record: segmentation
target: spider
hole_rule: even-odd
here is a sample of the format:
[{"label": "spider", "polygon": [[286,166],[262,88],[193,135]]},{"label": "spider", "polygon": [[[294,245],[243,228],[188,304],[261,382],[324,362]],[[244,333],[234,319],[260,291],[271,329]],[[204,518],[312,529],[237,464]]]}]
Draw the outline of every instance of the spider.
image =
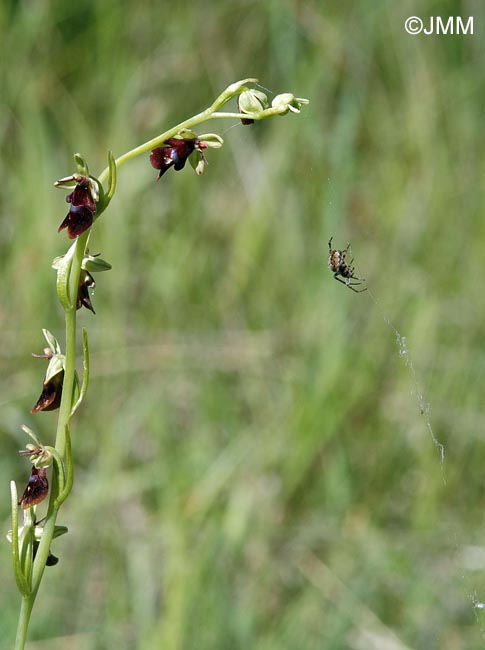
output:
[{"label": "spider", "polygon": [[[350,242],[344,250],[332,249],[331,243],[333,238],[331,237],[328,243],[329,251],[328,266],[333,273],[335,279],[345,285],[354,292],[364,292],[368,288],[356,289],[353,286],[362,284],[365,280],[354,275],[354,267],[352,266],[353,258],[348,264],[345,260],[347,252],[350,250]],[[357,282],[350,282],[351,279],[357,280]],[[341,276],[343,279],[337,276]]]}]

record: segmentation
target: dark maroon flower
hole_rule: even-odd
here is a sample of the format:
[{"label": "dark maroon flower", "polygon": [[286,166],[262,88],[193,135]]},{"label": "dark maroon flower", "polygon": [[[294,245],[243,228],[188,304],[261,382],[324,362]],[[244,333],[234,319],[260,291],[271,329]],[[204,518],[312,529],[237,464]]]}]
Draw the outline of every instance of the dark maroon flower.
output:
[{"label": "dark maroon flower", "polygon": [[92,304],[91,299],[89,292],[90,288],[94,289],[96,285],[93,277],[88,271],[82,270],[81,272],[78,292],[76,308],[79,309],[83,306],[90,310],[95,315],[95,311]]},{"label": "dark maroon flower", "polygon": [[69,212],[64,220],[58,228],[58,233],[67,227],[68,238],[74,239],[88,229],[93,223],[96,212],[96,204],[93,195],[90,179],[86,176],[76,176],[74,180],[77,184],[73,191],[66,197],[66,201],[71,204]]},{"label": "dark maroon flower", "polygon": [[26,488],[18,505],[25,509],[36,505],[45,499],[48,493],[48,483],[46,469],[44,468],[37,468],[33,465],[31,474]]},{"label": "dark maroon flower", "polygon": [[45,358],[49,360],[48,369],[43,381],[42,391],[38,399],[31,412],[36,413],[40,411],[48,411],[58,409],[61,402],[64,374],[64,356],[59,354],[54,354],[50,348],[45,348],[43,355],[32,355],[38,358]]},{"label": "dark maroon flower", "polygon": [[158,181],[168,169],[173,166],[176,171],[183,169],[188,158],[194,151],[198,151],[202,160],[206,162],[203,150],[207,148],[207,144],[203,143],[197,138],[188,138],[186,139],[174,137],[166,140],[162,146],[151,151],[150,158],[151,165],[155,168],[159,170]]},{"label": "dark maroon flower", "polygon": [[56,410],[60,406],[62,394],[64,372],[63,370],[46,382],[44,381],[41,394],[31,411],[32,413],[36,413],[40,411],[47,411]]}]

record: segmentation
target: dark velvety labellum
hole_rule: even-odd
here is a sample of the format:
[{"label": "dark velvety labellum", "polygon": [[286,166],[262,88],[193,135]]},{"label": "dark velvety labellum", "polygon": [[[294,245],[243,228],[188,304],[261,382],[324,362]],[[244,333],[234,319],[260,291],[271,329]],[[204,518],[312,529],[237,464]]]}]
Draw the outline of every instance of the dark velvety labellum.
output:
[{"label": "dark velvety labellum", "polygon": [[92,304],[89,289],[92,288],[94,289],[96,285],[94,279],[88,271],[82,271],[81,273],[77,299],[76,308],[79,309],[83,306],[90,310],[95,315],[95,311]]},{"label": "dark velvety labellum", "polygon": [[72,240],[90,228],[94,220],[94,213],[88,208],[84,206],[72,206],[68,214],[59,227],[57,232],[61,232],[65,228],[67,228],[68,236]]},{"label": "dark velvety labellum", "polygon": [[89,209],[92,213],[96,213],[96,206],[91,194],[90,189],[86,178],[84,183],[78,184],[72,192],[66,197],[66,201],[70,203],[75,207],[82,206]]},{"label": "dark velvety labellum", "polygon": [[55,566],[59,561],[59,559],[51,553],[49,553],[46,563],[46,566]]},{"label": "dark velvety labellum", "polygon": [[191,139],[170,138],[165,141],[163,145],[151,151],[150,156],[150,160],[151,164],[154,168],[159,170],[158,180],[172,165],[177,171],[184,168],[187,159],[197,146],[199,141],[195,138]]},{"label": "dark velvety labellum", "polygon": [[72,192],[66,197],[66,201],[71,204],[69,212],[57,231],[59,232],[67,228],[69,238],[74,239],[92,226],[96,212],[96,205],[92,196],[88,177],[82,177],[80,182],[76,186]]},{"label": "dark velvety labellum", "polygon": [[45,468],[38,468],[32,467],[32,472],[27,486],[18,504],[24,509],[34,506],[43,501],[47,497],[48,491],[48,486],[47,473]]},{"label": "dark velvety labellum", "polygon": [[43,384],[43,388],[40,397],[32,409],[31,413],[36,413],[40,411],[47,411],[56,410],[60,405],[62,394],[62,387],[64,375],[64,371],[59,373],[48,382]]},{"label": "dark velvety labellum", "polygon": [[[59,561],[59,559],[50,552],[49,553],[49,554],[46,561],[46,566],[55,566]],[[35,559],[40,542],[39,544],[39,542],[35,540],[33,546],[33,558]]]}]

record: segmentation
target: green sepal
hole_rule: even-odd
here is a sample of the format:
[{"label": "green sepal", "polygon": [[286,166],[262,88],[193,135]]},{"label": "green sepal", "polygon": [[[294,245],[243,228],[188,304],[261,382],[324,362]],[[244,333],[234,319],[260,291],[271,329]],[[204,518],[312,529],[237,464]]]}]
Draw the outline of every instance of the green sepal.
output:
[{"label": "green sepal", "polygon": [[78,168],[79,173],[83,175],[84,176],[89,176],[89,171],[88,166],[84,158],[79,153],[75,153],[77,154],[74,154],[74,159],[76,164]]},{"label": "green sepal", "polygon": [[[53,539],[59,537],[68,532],[68,527],[60,525],[55,525],[53,536]],[[38,526],[38,525],[34,527],[34,537],[35,541],[40,541],[44,530],[44,526]]]},{"label": "green sepal", "polygon": [[57,355],[61,354],[61,349],[59,344],[57,340],[49,330],[43,328],[42,331],[45,338],[51,351],[52,351],[53,355]]},{"label": "green sepal", "polygon": [[174,137],[179,139],[190,140],[198,138],[197,134],[192,131],[188,129],[182,128]]},{"label": "green sepal", "polygon": [[88,253],[84,256],[82,261],[81,268],[89,273],[93,273],[111,270],[112,269],[112,265],[97,255],[92,255]]},{"label": "green sepal", "polygon": [[63,373],[65,369],[65,355],[61,354],[54,354],[49,360],[49,362],[44,380],[44,384],[45,384],[53,380],[59,373]]},{"label": "green sepal", "polygon": [[192,167],[195,171],[198,176],[202,175],[204,171],[206,165],[205,160],[200,157],[200,153],[198,151],[194,151],[189,157],[189,162]]},{"label": "green sepal", "polygon": [[[26,425],[21,425],[21,429],[26,433],[33,439],[36,444],[38,448],[42,448],[43,446],[42,442],[40,440],[34,432]],[[27,445],[27,448],[29,448],[29,445]]]},{"label": "green sepal", "polygon": [[223,138],[217,134],[211,133],[206,133],[198,136],[199,142],[206,144],[208,148],[215,148],[215,149],[223,147],[224,142]]}]

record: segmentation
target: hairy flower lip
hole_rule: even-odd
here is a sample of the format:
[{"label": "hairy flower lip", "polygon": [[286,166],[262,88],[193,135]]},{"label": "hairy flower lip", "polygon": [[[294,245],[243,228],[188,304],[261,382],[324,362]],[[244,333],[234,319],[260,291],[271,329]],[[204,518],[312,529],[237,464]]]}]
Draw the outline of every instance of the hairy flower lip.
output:
[{"label": "hairy flower lip", "polygon": [[191,139],[174,138],[166,139],[161,147],[156,148],[150,152],[150,161],[153,167],[159,170],[158,181],[168,169],[173,166],[177,171],[183,169],[190,154],[194,151],[197,138]]},{"label": "hairy flower lip", "polygon": [[81,273],[77,298],[76,307],[77,310],[84,306],[94,314],[96,314],[91,301],[91,297],[89,291],[90,288],[94,290],[96,284],[94,279],[90,273],[86,270],[82,270]]},{"label": "hairy flower lip", "polygon": [[[31,412],[36,413],[40,411],[49,411],[59,408],[62,395],[62,390],[64,378],[65,357],[60,352],[59,345],[49,332],[44,329],[44,334],[49,342],[49,347],[44,349],[42,355],[32,354],[36,358],[44,358],[49,361],[46,373],[43,380],[42,391],[38,399]],[[47,335],[53,339],[47,338]]]},{"label": "hairy flower lip", "polygon": [[50,411],[59,408],[61,401],[64,376],[64,370],[63,370],[47,381],[44,381],[42,391],[35,405],[30,411],[35,414],[40,411]]},{"label": "hairy flower lip", "polygon": [[150,162],[152,166],[159,171],[158,180],[164,175],[166,171],[172,167],[177,171],[183,169],[188,159],[194,151],[197,151],[202,161],[207,164],[203,150],[208,148],[208,144],[202,141],[197,137],[175,137],[167,139],[163,142],[162,146],[153,149],[150,154]]},{"label": "hairy flower lip", "polygon": [[28,483],[21,498],[18,503],[24,510],[41,502],[47,497],[48,491],[48,483],[46,469],[44,468],[37,468],[33,466]]},{"label": "hairy flower lip", "polygon": [[[68,213],[58,229],[59,232],[66,228],[69,239],[74,239],[92,226],[96,212],[96,205],[92,189],[92,181],[86,176],[77,175],[72,177],[77,183],[71,193],[67,195],[66,200],[71,205]],[[57,182],[67,181],[70,177]]]}]

